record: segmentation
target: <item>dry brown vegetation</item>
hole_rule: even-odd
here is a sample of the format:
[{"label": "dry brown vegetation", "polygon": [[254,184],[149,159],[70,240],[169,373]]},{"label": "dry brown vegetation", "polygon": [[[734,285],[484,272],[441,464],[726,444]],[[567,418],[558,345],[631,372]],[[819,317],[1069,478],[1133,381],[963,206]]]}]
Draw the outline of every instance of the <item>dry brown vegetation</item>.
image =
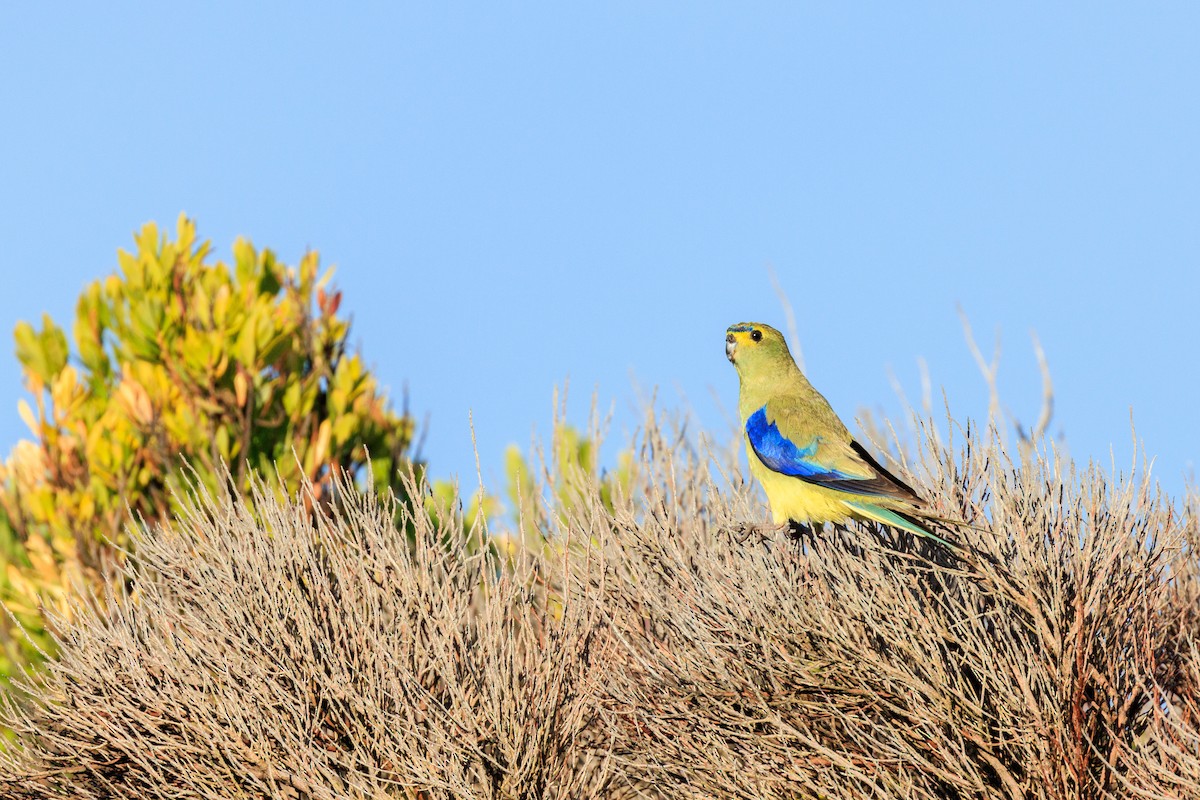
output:
[{"label": "dry brown vegetation", "polygon": [[573,481],[583,496],[545,511],[545,546],[502,557],[451,537],[453,512],[413,514],[408,532],[397,532],[387,502],[349,493],[344,508],[313,524],[300,501],[203,499],[169,531],[137,535],[137,560],[127,568],[131,596],[78,615],[61,635],[61,654],[2,715],[17,737],[0,759],[0,795],[6,797],[271,798],[1067,798],[1200,796],[1200,643],[1197,639],[1199,502],[1171,502],[1148,480],[1074,467],[1027,446],[1014,464],[990,435],[927,436],[906,473],[942,511],[992,532],[965,528],[959,536],[981,555],[965,566],[889,532],[855,526],[796,543],[783,534],[740,539],[735,524],[765,517],[761,500],[739,477],[734,452],[700,452],[652,422],[641,437],[633,488],[607,509],[593,480]]}]

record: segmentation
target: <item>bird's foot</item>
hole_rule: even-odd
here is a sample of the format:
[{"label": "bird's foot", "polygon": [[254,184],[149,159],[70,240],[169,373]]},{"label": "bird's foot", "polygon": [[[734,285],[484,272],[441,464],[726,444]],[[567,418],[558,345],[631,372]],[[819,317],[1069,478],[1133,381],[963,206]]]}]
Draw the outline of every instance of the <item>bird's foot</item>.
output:
[{"label": "bird's foot", "polygon": [[776,533],[789,527],[788,525],[766,525],[744,522],[733,525],[728,530],[738,544],[744,544],[753,537],[757,536],[760,542],[768,541]]},{"label": "bird's foot", "polygon": [[824,523],[802,523],[795,521],[790,521],[783,527],[787,528],[789,538],[795,541],[801,541],[807,538],[812,540],[815,536],[824,532]]}]

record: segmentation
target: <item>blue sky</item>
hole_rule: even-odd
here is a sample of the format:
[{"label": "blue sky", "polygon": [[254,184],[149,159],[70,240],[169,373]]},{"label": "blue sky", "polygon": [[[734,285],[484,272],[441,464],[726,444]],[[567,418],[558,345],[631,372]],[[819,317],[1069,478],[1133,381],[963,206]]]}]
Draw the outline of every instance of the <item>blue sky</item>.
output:
[{"label": "blue sky", "polygon": [[[430,421],[424,453],[436,475],[475,476],[468,413],[472,410],[486,479],[497,485],[504,446],[549,429],[552,388],[570,378],[570,419],[584,424],[593,391],[616,410],[616,439],[637,423],[638,385],[668,408],[691,406],[701,425],[725,437],[737,378],[723,356],[723,329],[741,319],[784,323],[768,270],[772,266],[795,308],[809,376],[847,419],[864,407],[898,411],[889,369],[913,399],[920,395],[920,357],[960,418],[986,415],[987,391],[964,341],[955,308],[962,304],[986,350],[1002,331],[1001,394],[1018,418],[1036,417],[1041,387],[1028,333],[1037,330],[1057,384],[1056,434],[1077,458],[1130,463],[1130,410],[1164,485],[1177,494],[1194,473],[1200,447],[1197,300],[1200,296],[1200,7],[1193,5],[893,4],[525,3],[358,4],[352,12],[314,4],[222,3],[75,7],[29,4],[0,11],[0,334],[46,311],[65,322],[84,283],[114,271],[117,251],[146,220],[169,225],[185,210],[224,257],[239,234],[293,261],[309,247],[336,265],[357,340],[384,383]],[[0,450],[25,435],[15,407],[23,393],[10,339],[0,360]]]}]

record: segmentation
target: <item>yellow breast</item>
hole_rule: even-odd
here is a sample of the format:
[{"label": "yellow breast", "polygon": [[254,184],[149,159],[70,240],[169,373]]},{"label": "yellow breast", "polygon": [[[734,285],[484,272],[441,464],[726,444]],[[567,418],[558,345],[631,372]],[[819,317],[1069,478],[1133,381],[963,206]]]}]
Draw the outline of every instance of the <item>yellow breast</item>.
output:
[{"label": "yellow breast", "polygon": [[845,522],[851,518],[850,510],[843,501],[843,495],[808,483],[798,478],[777,473],[762,464],[747,439],[746,448],[751,473],[758,479],[765,490],[775,524],[782,524],[790,520],[803,523]]}]

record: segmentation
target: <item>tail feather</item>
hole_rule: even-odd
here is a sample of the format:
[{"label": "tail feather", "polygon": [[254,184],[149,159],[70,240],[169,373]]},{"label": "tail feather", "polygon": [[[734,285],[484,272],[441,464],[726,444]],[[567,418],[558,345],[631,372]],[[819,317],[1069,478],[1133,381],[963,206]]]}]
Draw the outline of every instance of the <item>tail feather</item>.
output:
[{"label": "tail feather", "polygon": [[[1010,572],[992,555],[965,544],[960,544],[932,531],[929,523],[966,528],[986,533],[993,531],[957,520],[920,512],[910,513],[885,508],[869,502],[843,500],[846,506],[861,517],[911,533],[938,543],[947,548],[953,556],[976,570],[982,570],[982,578],[997,585],[1000,591],[1011,592],[1014,582]],[[985,572],[988,567],[1004,579],[999,584]],[[1024,607],[1024,598],[1016,596],[1017,603]]]},{"label": "tail feather", "polygon": [[844,503],[858,515],[882,524],[912,533],[917,536],[929,539],[946,547],[956,554],[960,555],[965,553],[963,546],[949,540],[933,532],[916,517],[866,502],[845,500]]}]

